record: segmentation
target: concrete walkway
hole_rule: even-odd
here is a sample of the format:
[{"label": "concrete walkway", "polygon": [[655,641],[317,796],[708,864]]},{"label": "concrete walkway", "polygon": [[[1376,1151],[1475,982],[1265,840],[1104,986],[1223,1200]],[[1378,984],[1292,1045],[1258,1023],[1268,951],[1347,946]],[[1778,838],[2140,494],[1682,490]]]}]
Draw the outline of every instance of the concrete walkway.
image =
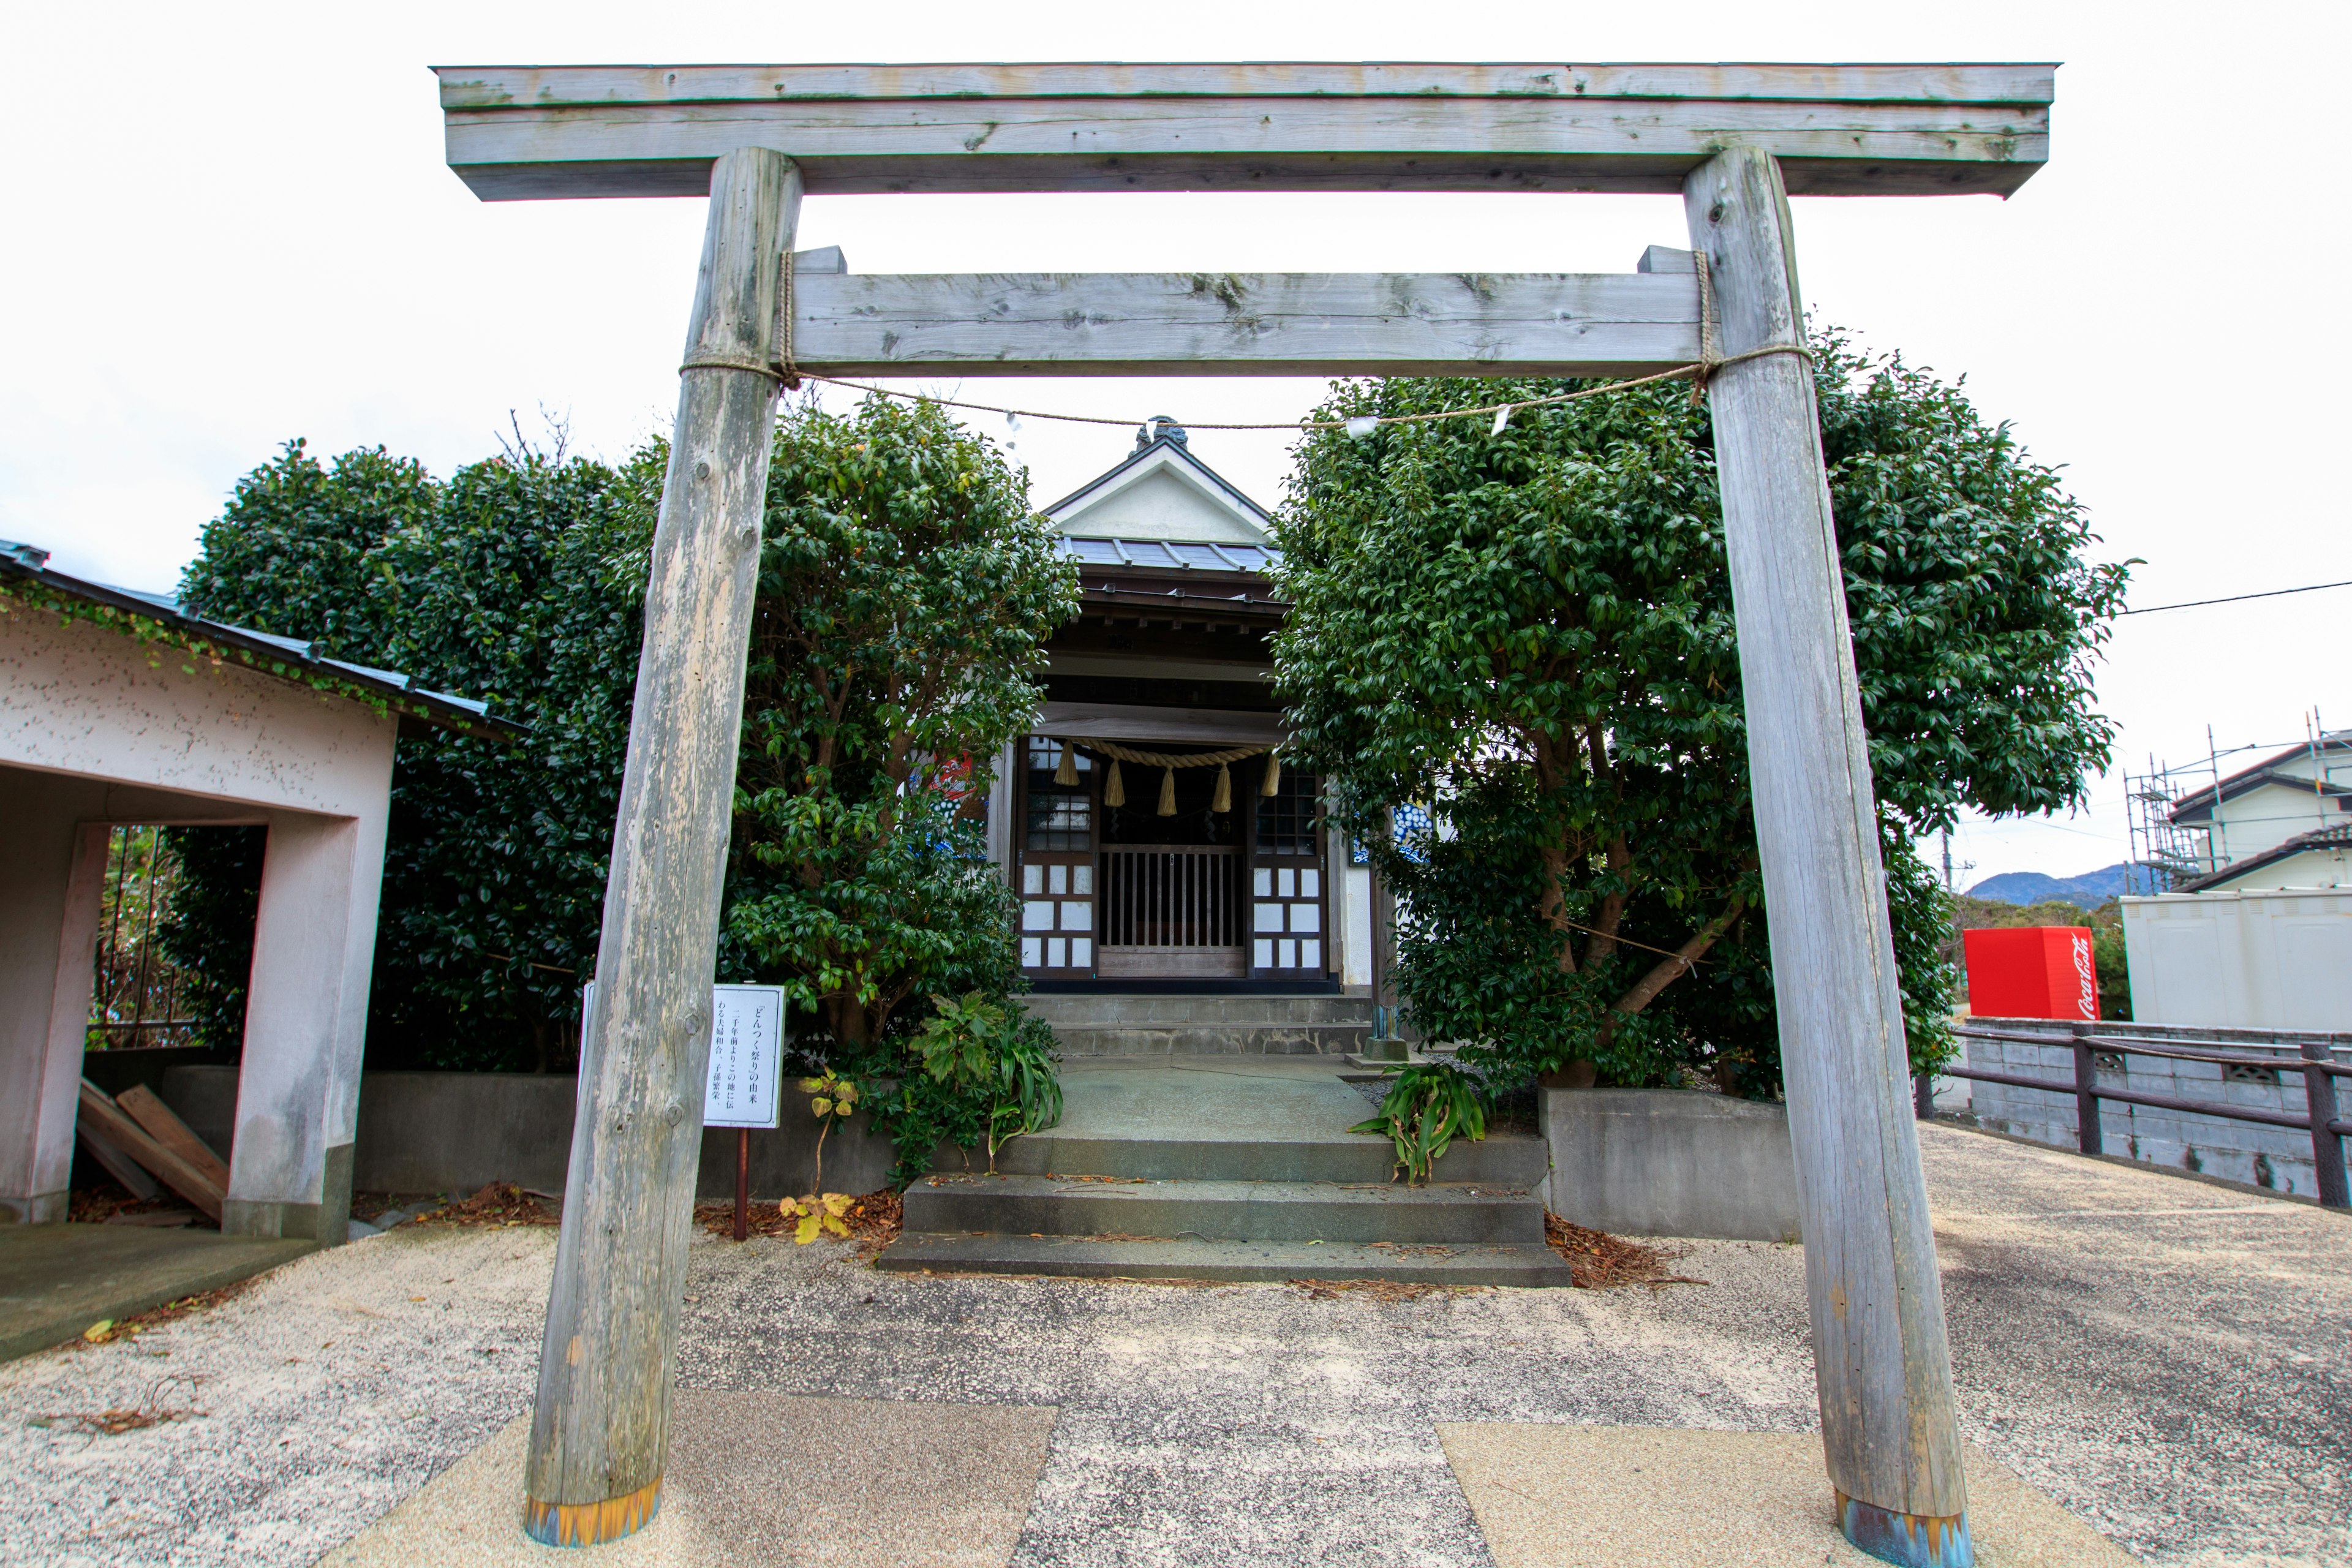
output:
[{"label": "concrete walkway", "polygon": [[[1698,1243],[1680,1267],[1708,1284],[1619,1291],[1497,1290],[1396,1300],[1269,1284],[1200,1288],[1028,1279],[891,1277],[860,1267],[845,1247],[695,1242],[679,1382],[686,1391],[1055,1412],[1040,1469],[1003,1478],[1023,1516],[1013,1564],[1465,1564],[1534,1561],[1488,1537],[1447,1444],[1517,1423],[1801,1434],[1814,1422],[1800,1253],[1784,1246]],[[2352,1221],[2341,1215],[1933,1126],[1922,1131],[1946,1276],[1964,1424],[1971,1443],[2112,1538],[2167,1568],[2352,1562]],[[70,1564],[307,1564],[486,1443],[529,1406],[553,1233],[402,1229],[285,1268],[223,1307],[125,1343],[33,1355],[0,1370],[0,1462],[17,1482],[0,1501],[0,1542],[26,1561]],[[178,1417],[110,1438],[60,1418],[146,1401]]]},{"label": "concrete walkway", "polygon": [[220,1289],[313,1251],[312,1242],[223,1236],[218,1233],[115,1225],[62,1224],[0,1226],[0,1362],[70,1341],[100,1320],[120,1320],[197,1293]]}]

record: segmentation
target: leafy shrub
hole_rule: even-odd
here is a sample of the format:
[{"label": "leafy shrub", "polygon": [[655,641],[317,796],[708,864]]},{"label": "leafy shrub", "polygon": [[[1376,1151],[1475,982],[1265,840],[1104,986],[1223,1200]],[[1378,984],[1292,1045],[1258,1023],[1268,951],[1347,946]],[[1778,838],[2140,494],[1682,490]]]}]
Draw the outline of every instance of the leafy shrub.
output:
[{"label": "leafy shrub", "polygon": [[[1696,1068],[1748,1094],[1777,1094],[1780,1075],[1736,637],[1707,409],[1676,387],[1520,412],[1500,431],[1464,419],[1383,426],[1363,439],[1319,429],[1305,440],[1278,529],[1293,612],[1275,647],[1297,764],[1324,773],[1339,823],[1370,850],[1401,900],[1397,984],[1419,1028],[1512,1079],[1588,1059],[1609,1083],[1673,1083]],[[2113,727],[2093,709],[2090,668],[2122,596],[2125,569],[2085,560],[2093,537],[2078,505],[1951,386],[1893,359],[1866,363],[1833,340],[1822,343],[1818,405],[1880,813],[1881,845],[1915,1068],[1945,1055],[1951,969],[1937,953],[1943,913],[1910,838],[1947,824],[1963,804],[1993,813],[2061,810],[2105,760]],[[1555,392],[1561,383],[1397,379],[1337,384],[1318,417],[1415,414]],[[1397,844],[1391,814],[1411,805],[1433,827]]]},{"label": "leafy shrub", "polygon": [[1425,1184],[1455,1136],[1483,1142],[1486,1126],[1485,1091],[1479,1080],[1453,1063],[1413,1064],[1395,1070],[1376,1116],[1349,1129],[1350,1132],[1385,1134],[1393,1141],[1398,1174],[1413,1185]]}]

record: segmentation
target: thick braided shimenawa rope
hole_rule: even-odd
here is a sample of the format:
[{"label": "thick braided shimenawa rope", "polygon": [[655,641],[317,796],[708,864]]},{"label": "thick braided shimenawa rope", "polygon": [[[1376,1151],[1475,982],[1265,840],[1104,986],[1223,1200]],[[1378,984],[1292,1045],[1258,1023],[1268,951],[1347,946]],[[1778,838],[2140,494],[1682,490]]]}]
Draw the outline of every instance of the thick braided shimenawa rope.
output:
[{"label": "thick braided shimenawa rope", "polygon": [[1270,745],[1260,745],[1199,753],[1181,754],[1139,751],[1097,739],[1072,737],[1051,737],[1066,746],[1076,747],[1138,765],[1168,768],[1185,768],[1227,764],[1274,750]]}]

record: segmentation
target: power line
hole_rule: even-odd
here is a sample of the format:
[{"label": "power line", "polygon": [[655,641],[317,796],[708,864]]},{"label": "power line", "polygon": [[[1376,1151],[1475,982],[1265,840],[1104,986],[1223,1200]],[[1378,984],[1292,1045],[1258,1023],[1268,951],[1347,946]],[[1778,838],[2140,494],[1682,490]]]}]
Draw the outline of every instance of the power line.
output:
[{"label": "power line", "polygon": [[2217,605],[2351,586],[2352,580],[2347,580],[2284,589],[2232,595],[2204,600],[2126,610],[2117,613],[2123,616],[2153,613]]}]

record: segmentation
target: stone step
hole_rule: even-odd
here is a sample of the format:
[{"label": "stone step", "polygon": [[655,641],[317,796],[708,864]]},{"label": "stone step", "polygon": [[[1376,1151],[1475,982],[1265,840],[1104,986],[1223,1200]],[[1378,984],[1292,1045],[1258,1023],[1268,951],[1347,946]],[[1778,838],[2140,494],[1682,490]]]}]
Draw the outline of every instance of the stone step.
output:
[{"label": "stone step", "polygon": [[1034,1274],[1063,1277],[1255,1281],[1371,1279],[1456,1286],[1565,1287],[1573,1283],[1569,1267],[1557,1252],[1540,1244],[1388,1246],[1359,1243],[1288,1241],[1109,1240],[1088,1237],[920,1233],[908,1231],[876,1259],[876,1268],[904,1272]]},{"label": "stone step", "polygon": [[1071,1058],[1227,1055],[1310,1056],[1343,1057],[1360,1048],[1372,1028],[1369,997],[1328,994],[1276,994],[1042,993],[1023,998],[1027,1011],[1053,1026],[1063,1055]]},{"label": "stone step", "polygon": [[1332,994],[1105,994],[1031,992],[1021,999],[1028,1013],[1059,1027],[1224,1026],[1248,1027],[1370,1027],[1372,1009],[1369,997]]},{"label": "stone step", "polygon": [[1360,1027],[1225,1025],[1159,1026],[1075,1026],[1057,1024],[1054,1027],[1058,1047],[1065,1058],[1113,1058],[1184,1056],[1320,1056],[1341,1059],[1359,1051],[1370,1032],[1369,1024]]},{"label": "stone step", "polygon": [[[1393,1146],[1386,1138],[1366,1135],[1208,1138],[1197,1136],[1097,1136],[1050,1130],[1015,1139],[998,1152],[997,1167],[1001,1173],[1203,1181],[1381,1184],[1394,1175]],[[1435,1170],[1449,1183],[1533,1189],[1549,1169],[1549,1151],[1542,1139],[1497,1133],[1479,1142],[1454,1141]],[[1369,1120],[1374,1108],[1367,1101],[1360,1114]]]},{"label": "stone step", "polygon": [[953,1173],[935,1174],[914,1183],[904,1194],[904,1223],[910,1232],[1217,1240],[1473,1245],[1543,1243],[1543,1205],[1523,1189],[1447,1182],[1417,1188],[1394,1184],[1358,1184]]}]

